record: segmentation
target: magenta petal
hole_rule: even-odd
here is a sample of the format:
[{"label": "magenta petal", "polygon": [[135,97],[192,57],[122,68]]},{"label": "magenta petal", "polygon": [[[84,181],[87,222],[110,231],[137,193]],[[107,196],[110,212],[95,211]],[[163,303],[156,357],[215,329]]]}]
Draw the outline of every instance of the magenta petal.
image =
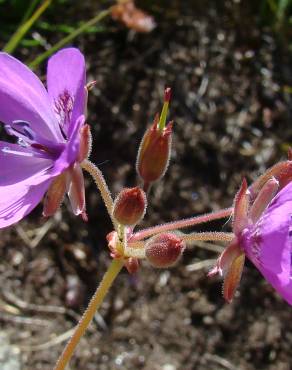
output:
[{"label": "magenta petal", "polygon": [[[0,160],[1,166],[0,187],[17,183],[22,181],[28,178],[33,176],[38,173],[50,169],[53,165],[53,161],[50,159],[41,156],[41,152],[40,154],[30,148],[24,148],[18,145],[4,142],[0,142]],[[0,196],[3,197],[2,192],[2,187],[1,190]]]},{"label": "magenta petal", "polygon": [[[65,96],[69,96],[73,101],[72,113],[70,122],[74,123],[80,115],[84,115],[85,105],[85,85],[86,81],[85,70],[85,61],[84,57],[78,49],[72,48],[67,48],[58,52],[49,59],[47,74],[47,88],[53,104],[58,106],[60,101],[60,97]],[[65,129],[70,137],[72,128],[70,126]],[[64,105],[68,107],[67,98]]]},{"label": "magenta petal", "polygon": [[278,292],[287,301],[292,305],[291,264],[291,239],[292,221],[292,183],[290,183],[281,190],[273,200],[254,227],[252,231],[247,233],[248,237],[244,236],[244,248],[248,256],[251,260],[261,272],[266,279]]},{"label": "magenta petal", "polygon": [[48,188],[52,180],[48,175],[43,173],[27,179],[21,182],[7,186],[0,187],[0,228],[4,228],[17,222],[34,209],[41,200],[44,194]]},{"label": "magenta petal", "polygon": [[56,142],[62,141],[61,134],[51,104],[49,97],[43,85],[36,75],[32,71],[19,61],[8,54],[0,52],[0,99],[1,103],[0,116],[0,121],[6,124],[11,125],[13,121],[18,120],[27,121],[30,125],[32,130],[39,136],[44,137],[48,140]]}]

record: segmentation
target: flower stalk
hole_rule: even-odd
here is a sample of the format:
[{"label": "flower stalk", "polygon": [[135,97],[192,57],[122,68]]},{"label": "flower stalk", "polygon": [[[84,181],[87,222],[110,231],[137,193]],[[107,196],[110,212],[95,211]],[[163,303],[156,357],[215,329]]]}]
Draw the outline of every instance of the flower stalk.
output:
[{"label": "flower stalk", "polygon": [[130,240],[132,242],[141,240],[162,232],[171,231],[189,227],[208,222],[223,218],[230,217],[233,212],[233,207],[225,209],[203,215],[198,216],[177,221],[163,224],[148,228],[134,233]]},{"label": "flower stalk", "polygon": [[101,171],[90,161],[86,159],[81,163],[82,168],[90,174],[94,180],[100,193],[105,205],[107,209],[107,211],[111,218],[113,224],[115,228],[115,230],[118,230],[118,225],[116,221],[113,217],[112,214],[113,204],[113,200],[111,196],[111,194],[104,178]]},{"label": "flower stalk", "polygon": [[74,352],[77,345],[84,334],[87,328],[91,322],[97,310],[101,305],[106,295],[112,284],[121,270],[124,264],[123,259],[114,259],[105,274],[101,282],[91,300],[88,306],[81,319],[76,327],[75,331],[66,346],[55,366],[54,370],[64,370],[69,362]]},{"label": "flower stalk", "polygon": [[183,240],[188,244],[195,243],[193,242],[200,241],[215,241],[226,242],[230,242],[234,239],[234,235],[233,233],[221,232],[195,232],[197,233],[192,233],[188,234],[180,235],[182,240]]}]

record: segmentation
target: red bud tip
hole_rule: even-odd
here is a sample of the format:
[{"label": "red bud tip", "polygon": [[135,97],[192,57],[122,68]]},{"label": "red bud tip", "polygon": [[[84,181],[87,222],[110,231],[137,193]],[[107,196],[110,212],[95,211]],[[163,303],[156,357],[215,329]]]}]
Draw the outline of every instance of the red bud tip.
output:
[{"label": "red bud tip", "polygon": [[133,188],[126,188],[121,191],[117,197],[114,203],[113,210],[113,216],[120,224],[125,225],[134,225],[138,223],[143,217],[145,213],[147,205],[147,200],[145,192],[139,187]]},{"label": "red bud tip", "polygon": [[180,238],[176,235],[172,233],[162,233],[151,238],[146,244],[145,248],[145,252],[146,258],[152,266],[159,268],[166,268],[170,267],[176,263],[182,254],[185,248],[185,242]]},{"label": "red bud tip", "polygon": [[171,92],[172,92],[170,87],[167,87],[164,92],[164,102],[170,102],[171,96]]}]

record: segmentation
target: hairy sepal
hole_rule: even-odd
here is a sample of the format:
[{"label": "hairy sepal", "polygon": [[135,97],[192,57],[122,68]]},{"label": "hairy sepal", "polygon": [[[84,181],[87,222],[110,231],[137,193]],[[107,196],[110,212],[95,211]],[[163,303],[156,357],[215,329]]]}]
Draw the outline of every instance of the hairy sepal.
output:
[{"label": "hairy sepal", "polygon": [[234,202],[233,226],[233,230],[235,234],[235,235],[239,235],[240,232],[247,226],[248,222],[249,199],[249,195],[248,190],[246,179],[244,178],[242,182],[241,186],[238,192],[235,197]]},{"label": "hairy sepal", "polygon": [[240,282],[243,269],[245,260],[245,254],[242,252],[239,256],[235,258],[232,262],[224,279],[223,288],[223,295],[225,300],[229,303],[233,302],[232,301],[238,286]]}]

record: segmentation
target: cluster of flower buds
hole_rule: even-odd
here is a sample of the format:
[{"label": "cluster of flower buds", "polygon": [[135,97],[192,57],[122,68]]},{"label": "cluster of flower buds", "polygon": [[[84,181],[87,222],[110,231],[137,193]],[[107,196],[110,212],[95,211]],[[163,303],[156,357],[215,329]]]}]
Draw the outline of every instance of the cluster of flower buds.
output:
[{"label": "cluster of flower buds", "polygon": [[[118,232],[113,232],[108,235],[108,244],[113,258],[124,258],[126,267],[130,273],[136,272],[138,268],[139,264],[138,258],[132,257],[127,257],[125,246],[127,247],[133,233],[134,228],[143,218],[146,211],[147,203],[147,197],[145,191],[148,191],[152,183],[158,181],[166,172],[168,165],[170,156],[171,144],[172,122],[169,122],[166,126],[166,121],[171,94],[171,89],[166,87],[164,95],[164,104],[160,116],[157,115],[153,125],[147,129],[142,139],[138,152],[136,168],[139,176],[143,182],[143,190],[139,187],[125,188],[119,193],[114,202],[112,212],[112,217],[119,225],[124,227],[127,231],[122,235],[118,235]],[[185,248],[185,242],[180,237],[173,233],[158,233],[147,241],[143,248],[143,255],[152,266],[159,268],[166,268],[170,267],[176,263],[182,254]],[[123,248],[123,235],[125,236],[126,241]]]}]

